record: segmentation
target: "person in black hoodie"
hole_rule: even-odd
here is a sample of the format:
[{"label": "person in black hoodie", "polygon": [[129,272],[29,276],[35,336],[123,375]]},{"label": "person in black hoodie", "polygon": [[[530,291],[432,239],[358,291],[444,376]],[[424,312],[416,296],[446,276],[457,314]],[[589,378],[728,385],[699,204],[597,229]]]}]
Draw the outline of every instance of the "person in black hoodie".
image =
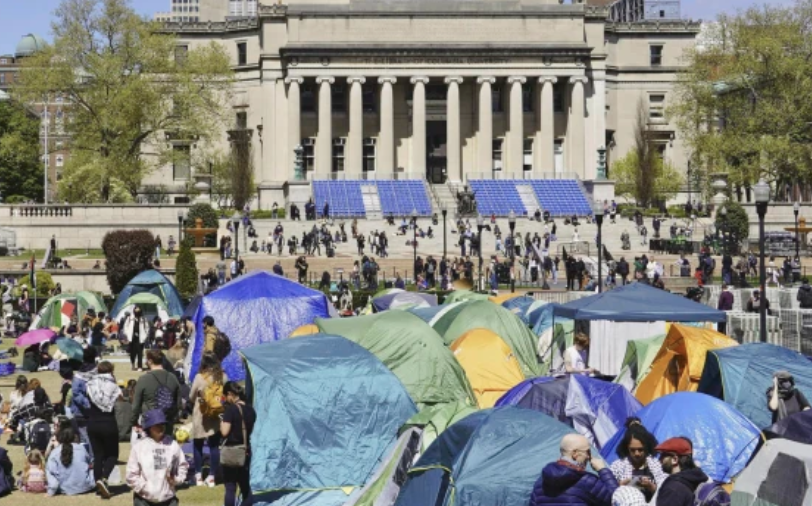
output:
[{"label": "person in black hoodie", "polygon": [[812,286],[810,286],[808,278],[802,278],[802,285],[799,287],[796,299],[799,303],[801,309],[812,309]]},{"label": "person in black hoodie", "polygon": [[659,453],[661,465],[664,472],[670,475],[664,482],[658,491],[656,501],[656,506],[694,506],[697,491],[703,484],[708,483],[712,485],[708,477],[694,462],[692,456],[693,450],[692,441],[684,437],[675,437],[665,441],[656,447],[655,451]]}]

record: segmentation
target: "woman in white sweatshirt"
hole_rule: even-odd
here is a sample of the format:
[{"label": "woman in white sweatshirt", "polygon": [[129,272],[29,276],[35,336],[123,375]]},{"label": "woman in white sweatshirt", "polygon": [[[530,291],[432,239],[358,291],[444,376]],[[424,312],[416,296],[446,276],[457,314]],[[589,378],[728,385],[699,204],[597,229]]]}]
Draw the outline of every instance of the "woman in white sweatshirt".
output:
[{"label": "woman in white sweatshirt", "polygon": [[177,506],[179,502],[176,495],[176,485],[185,481],[187,473],[188,464],[180,446],[166,434],[166,419],[162,410],[154,409],[142,414],[142,428],[149,435],[140,441],[132,448],[127,465],[126,478],[127,484],[134,490],[134,506]]}]

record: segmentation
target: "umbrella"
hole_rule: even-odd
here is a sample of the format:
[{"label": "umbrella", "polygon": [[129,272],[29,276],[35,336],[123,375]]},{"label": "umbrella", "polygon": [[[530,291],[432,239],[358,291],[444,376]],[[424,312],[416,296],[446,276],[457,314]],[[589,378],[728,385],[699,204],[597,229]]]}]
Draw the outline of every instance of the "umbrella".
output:
[{"label": "umbrella", "polygon": [[58,349],[70,359],[81,361],[83,360],[84,352],[83,348],[78,342],[71,338],[59,338],[56,342]]},{"label": "umbrella", "polygon": [[15,346],[28,346],[42,343],[51,339],[57,334],[48,328],[44,328],[27,332],[18,337],[15,342]]}]

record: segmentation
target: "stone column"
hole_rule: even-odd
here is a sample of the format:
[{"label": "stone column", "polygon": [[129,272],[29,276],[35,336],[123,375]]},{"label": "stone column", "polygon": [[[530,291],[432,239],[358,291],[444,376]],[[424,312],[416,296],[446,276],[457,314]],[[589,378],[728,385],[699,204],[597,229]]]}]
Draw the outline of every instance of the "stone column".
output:
[{"label": "stone column", "polygon": [[593,81],[594,95],[593,99],[594,109],[594,142],[595,150],[591,153],[586,154],[587,167],[585,172],[588,179],[594,179],[597,175],[596,165],[588,162],[597,159],[597,149],[606,148],[606,84],[604,72],[595,72],[593,75]]},{"label": "stone column", "polygon": [[444,82],[448,85],[447,96],[447,176],[450,181],[462,182],[461,151],[460,108],[460,98],[459,85],[463,82],[463,78],[458,76],[444,78]]},{"label": "stone column", "polygon": [[365,82],[365,77],[351,77],[346,80],[350,86],[349,101],[349,125],[346,149],[345,172],[351,174],[360,174],[362,170],[363,144],[363,101],[362,86]]},{"label": "stone column", "polygon": [[509,131],[507,151],[507,177],[517,177],[522,174],[523,166],[524,149],[523,118],[523,104],[522,85],[526,83],[526,77],[513,76],[515,77],[508,77],[507,82],[510,86],[509,101]]},{"label": "stone column", "polygon": [[478,160],[477,162],[478,172],[489,173],[493,171],[493,124],[492,101],[492,86],[495,82],[495,77],[480,77],[476,79],[479,86],[479,98],[478,115],[479,119],[478,144]]},{"label": "stone column", "polygon": [[378,143],[377,162],[376,168],[384,173],[393,173],[395,169],[394,140],[394,120],[393,85],[396,81],[396,77],[380,77],[377,81],[381,84],[380,101],[380,134]]},{"label": "stone column", "polygon": [[288,139],[287,154],[285,158],[288,162],[288,166],[285,172],[287,178],[293,178],[293,167],[295,160],[295,148],[301,144],[301,115],[300,92],[300,86],[303,82],[303,78],[299,77],[287,77],[284,82],[288,84],[287,98],[288,120],[287,131]]},{"label": "stone column", "polygon": [[539,126],[537,136],[537,140],[534,147],[534,171],[539,172],[555,172],[555,135],[554,86],[557,82],[557,78],[553,76],[542,76],[538,78],[539,88],[538,115]]},{"label": "stone column", "polygon": [[315,154],[315,172],[320,175],[326,175],[331,173],[332,163],[332,117],[331,94],[331,86],[334,82],[334,77],[317,77],[316,81],[319,86],[318,111],[318,130],[316,139]]},{"label": "stone column", "polygon": [[427,158],[426,147],[426,117],[425,86],[429,81],[428,77],[415,76],[410,79],[410,83],[414,86],[413,92],[412,111],[411,167],[410,171],[420,174],[426,174],[426,162]]},{"label": "stone column", "polygon": [[583,76],[576,76],[569,78],[572,85],[571,103],[567,143],[569,143],[568,151],[570,158],[568,165],[570,171],[576,172],[581,178],[585,178],[585,105],[584,84],[589,80]]}]

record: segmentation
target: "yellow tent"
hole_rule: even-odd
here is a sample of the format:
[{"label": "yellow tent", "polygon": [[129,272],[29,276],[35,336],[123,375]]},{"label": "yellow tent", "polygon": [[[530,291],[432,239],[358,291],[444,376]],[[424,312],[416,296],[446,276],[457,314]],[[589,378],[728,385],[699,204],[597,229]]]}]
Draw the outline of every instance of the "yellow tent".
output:
[{"label": "yellow tent", "polygon": [[696,391],[705,365],[706,354],[708,350],[724,348],[739,345],[736,341],[714,330],[675,324],[671,325],[665,340],[651,364],[650,371],[638,385],[634,395],[645,405],[658,398],[679,391]]},{"label": "yellow tent", "polygon": [[507,301],[517,297],[526,295],[522,293],[511,293],[509,292],[504,294],[492,296],[489,297],[489,300],[499,305]]},{"label": "yellow tent", "polygon": [[475,394],[479,407],[483,409],[493,407],[498,399],[511,388],[520,383],[525,379],[518,361],[507,344],[498,335],[487,329],[477,328],[468,331],[459,337],[450,347],[466,374]]},{"label": "yellow tent", "polygon": [[306,324],[297,328],[293,331],[291,333],[288,337],[290,338],[304,336],[319,333],[320,331],[318,327],[314,324]]}]

